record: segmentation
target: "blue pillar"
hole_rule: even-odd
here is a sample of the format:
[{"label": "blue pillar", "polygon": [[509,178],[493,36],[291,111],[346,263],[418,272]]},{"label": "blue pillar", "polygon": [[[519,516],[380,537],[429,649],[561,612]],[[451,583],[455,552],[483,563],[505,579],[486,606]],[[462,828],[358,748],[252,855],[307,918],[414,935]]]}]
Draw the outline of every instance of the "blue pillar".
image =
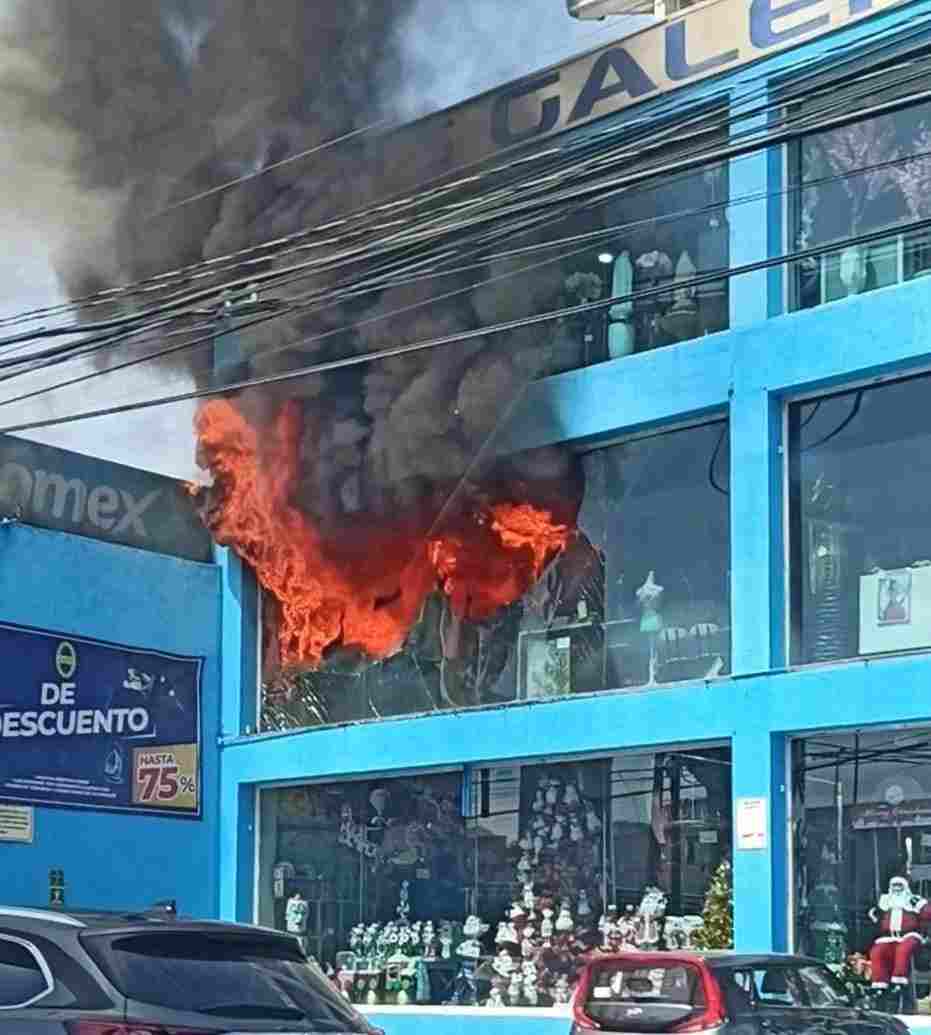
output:
[{"label": "blue pillar", "polygon": [[221,805],[219,821],[220,859],[219,914],[221,919],[248,923],[253,921],[253,894],[255,883],[256,828],[256,794],[253,785],[240,784],[224,775],[222,779]]},{"label": "blue pillar", "polygon": [[[735,949],[745,952],[786,951],[788,938],[787,777],[787,737],[764,730],[755,732],[748,727],[752,719],[752,707],[744,707],[744,718],[733,738],[732,752],[735,837],[733,863]],[[759,849],[740,849],[737,837],[739,803],[742,798],[765,799],[767,815],[767,844]],[[745,706],[752,703],[753,686],[744,684]]]},{"label": "blue pillar", "polygon": [[221,572],[222,592],[222,610],[221,737],[237,736],[247,730],[254,730],[257,718],[258,664],[259,641],[258,618],[258,592],[255,579],[251,571],[236,554],[224,547],[216,549],[216,560]]},{"label": "blue pillar", "polygon": [[782,511],[782,448],[783,410],[781,400],[773,398],[765,388],[739,381],[733,385],[730,412],[731,480],[730,489],[731,555],[732,672],[739,676],[764,672],[784,665],[785,574]]},{"label": "blue pillar", "polygon": [[[764,259],[769,255],[769,228],[770,214],[767,200],[769,164],[768,153],[764,150],[736,157],[729,162],[729,196],[732,202],[728,209],[730,236],[729,261],[731,268]],[[730,327],[734,328],[759,322],[767,318],[769,305],[768,272],[764,270],[730,278],[729,295]],[[732,124],[732,136],[736,137],[735,143],[746,139],[748,135],[765,129],[767,121],[765,115],[754,119],[740,119]]]}]

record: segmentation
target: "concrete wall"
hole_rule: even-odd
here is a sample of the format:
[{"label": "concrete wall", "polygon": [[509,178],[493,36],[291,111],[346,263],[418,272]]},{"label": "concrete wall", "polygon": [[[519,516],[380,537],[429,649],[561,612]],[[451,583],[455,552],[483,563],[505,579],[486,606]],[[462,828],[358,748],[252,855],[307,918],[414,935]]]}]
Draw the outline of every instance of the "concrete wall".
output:
[{"label": "concrete wall", "polygon": [[49,868],[65,870],[66,904],[74,908],[141,908],[163,898],[176,898],[184,911],[203,916],[217,916],[218,857],[217,812],[219,797],[218,735],[219,727],[221,568],[21,525],[0,527],[0,615],[4,621],[140,647],[206,657],[202,686],[203,772],[203,817],[200,821],[36,807],[33,845],[0,843],[0,871],[4,904],[47,905]]}]

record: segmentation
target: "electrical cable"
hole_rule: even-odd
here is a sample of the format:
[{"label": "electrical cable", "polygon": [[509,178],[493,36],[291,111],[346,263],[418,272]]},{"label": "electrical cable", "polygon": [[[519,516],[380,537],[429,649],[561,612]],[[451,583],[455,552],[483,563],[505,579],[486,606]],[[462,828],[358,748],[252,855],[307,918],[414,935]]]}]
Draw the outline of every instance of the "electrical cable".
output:
[{"label": "electrical cable", "polygon": [[715,478],[715,469],[716,463],[728,430],[728,424],[724,421],[716,444],[711,456],[708,469],[708,480],[713,489],[725,496],[729,496],[729,489],[721,487]]},{"label": "electrical cable", "polygon": [[[567,257],[595,250],[587,246],[568,253],[560,253],[551,259],[479,281],[446,293],[372,318],[353,325],[354,329],[367,324],[389,319],[413,310],[447,300],[455,296],[470,293],[479,288],[510,277],[521,276],[535,269],[555,261],[564,261]],[[211,344],[217,335],[215,331],[204,338],[165,349],[150,355],[134,358],[102,370],[83,375],[48,388],[38,389],[0,402],[1,406],[28,399],[55,389],[71,386],[101,375],[111,373],[154,360],[160,356],[170,355],[203,344]],[[729,200],[728,208],[744,202],[788,193],[795,190],[807,189],[845,177],[835,175],[777,192],[751,195]],[[646,222],[661,222],[666,218],[675,219],[678,214],[674,213],[666,217],[643,220],[594,232],[588,235],[576,235],[576,239],[597,239],[606,236],[614,236],[622,230]],[[901,159],[893,159],[856,170],[857,175],[875,169],[897,164]],[[296,307],[291,306],[266,318],[273,319],[281,316],[293,315]],[[555,246],[553,242],[543,242],[526,250],[550,249]],[[263,317],[233,329],[240,330],[266,322]],[[284,346],[278,349],[266,350],[263,357],[283,351],[288,351],[294,346]],[[720,206],[713,204],[702,209],[694,210],[690,214],[705,211],[716,211]],[[525,249],[512,249],[510,253],[501,253],[505,256],[522,253]],[[19,374],[0,375],[1,382]],[[475,263],[471,268],[483,268],[487,263]],[[380,291],[384,286],[393,286],[393,282],[373,288]],[[914,161],[918,155],[909,155],[905,161]],[[357,287],[351,294],[355,298],[361,293]],[[325,336],[342,333],[341,327]],[[458,267],[446,273],[462,272],[462,267]],[[62,361],[83,357],[71,355]],[[332,305],[342,304],[343,299],[337,299]],[[24,373],[34,373],[34,367]],[[433,273],[429,276],[444,275]],[[887,228],[891,233],[893,228]]]},{"label": "electrical cable", "polygon": [[[105,321],[91,326],[91,329],[113,329],[146,319],[164,310],[195,302],[208,300],[215,294],[215,289],[208,289],[195,293],[193,297],[189,294],[180,298],[176,297],[168,299],[159,306],[135,315],[134,317],[117,320]],[[233,284],[233,288],[249,288],[257,281],[269,280],[273,282],[282,277],[283,273],[292,273],[299,270],[312,268],[315,264],[311,262],[283,271],[274,271],[251,278],[247,281],[239,281]],[[36,337],[43,337],[65,335],[70,337],[77,333],[73,326],[66,328],[57,328],[36,332]],[[913,95],[906,98],[898,98],[894,101],[883,105],[874,106],[874,110],[887,110],[891,107],[896,110],[900,106],[913,100]],[[615,178],[615,183],[621,183],[623,187],[633,180],[637,179],[636,173],[633,177],[629,176],[619,181]],[[604,198],[604,183],[598,185],[600,197]],[[644,175],[658,175],[657,170],[649,169]],[[8,342],[23,340],[21,335],[14,339],[7,339]],[[863,117],[864,112],[858,112],[857,118]],[[689,164],[694,165],[695,159],[691,158]],[[845,112],[845,118],[849,120],[850,114]],[[918,96],[924,96],[930,92],[926,91]],[[500,218],[500,214],[494,214],[493,218]],[[726,151],[733,151],[735,148],[727,148]],[[530,203],[525,203],[522,207],[526,207]],[[230,285],[226,285],[226,289],[230,290]]]},{"label": "electrical cable", "polygon": [[[107,327],[120,326],[119,322],[114,322],[112,321],[102,325]],[[66,333],[72,334],[76,333],[73,328],[68,328]],[[905,99],[899,99],[900,104],[906,101],[911,101],[912,98],[907,98]],[[136,320],[141,320],[145,314],[139,314],[136,318]],[[33,354],[28,360],[34,364],[35,358]],[[862,112],[856,114],[858,118],[862,117]],[[82,342],[78,344],[83,347],[86,342]],[[146,330],[152,330],[149,326]],[[275,273],[280,276],[277,272]]]},{"label": "electrical cable", "polygon": [[800,452],[807,452],[823,445],[835,437],[848,427],[858,414],[862,403],[864,389],[858,390],[851,410],[841,423],[830,433],[814,443],[809,445],[800,447]]},{"label": "electrical cable", "polygon": [[[125,413],[151,407],[233,393],[247,389],[283,383],[300,378],[371,363],[531,326],[535,326],[558,319],[593,312],[627,302],[669,293],[668,285],[596,301],[448,335],[375,351],[312,364],[290,371],[244,379],[219,387],[210,387],[43,420],[20,423],[0,428],[0,435],[71,423],[90,418]],[[726,270],[713,271],[680,281],[676,288],[688,290],[727,278],[765,270],[780,265],[838,251],[838,241],[832,243],[749,263]],[[847,246],[870,243],[889,237],[886,229],[860,234],[845,240]],[[931,229],[931,217],[908,224],[910,230]],[[301,348],[318,340],[312,337],[294,343],[292,348]]]},{"label": "electrical cable", "polygon": [[[241,250],[236,253],[230,253],[230,255],[245,254],[261,249],[265,249],[282,241],[293,240],[306,234],[306,230],[277,240],[279,242],[268,242],[264,244]],[[110,289],[95,296],[86,296],[90,298],[96,297],[102,299],[101,304],[111,301],[115,293],[129,289],[127,287],[117,289]],[[862,60],[864,49],[860,48],[855,54],[846,56],[847,63]],[[923,23],[914,27],[910,35],[916,38],[923,36],[925,27]],[[201,266],[209,266],[217,262],[222,261],[228,257],[219,257],[214,260],[208,260]],[[150,278],[150,282],[157,285],[158,281],[163,281],[166,274],[161,274],[154,278]],[[778,100],[778,104],[784,104],[791,100],[791,96],[787,97],[783,95]],[[897,45],[897,49],[901,49],[901,39],[896,39],[891,42]],[[883,41],[878,46],[885,49],[892,44]],[[46,310],[33,310],[34,314],[38,315],[50,311]],[[197,268],[196,263],[194,266],[181,268],[191,270]],[[811,76],[821,75],[820,70],[816,70]],[[325,225],[331,227],[337,224],[331,222]],[[665,103],[669,104],[673,101],[667,98]],[[627,126],[621,126],[619,130],[624,130]],[[599,137],[599,143],[604,134],[603,132]],[[78,304],[80,300],[76,300],[74,304]],[[735,102],[731,102],[732,109]]]}]

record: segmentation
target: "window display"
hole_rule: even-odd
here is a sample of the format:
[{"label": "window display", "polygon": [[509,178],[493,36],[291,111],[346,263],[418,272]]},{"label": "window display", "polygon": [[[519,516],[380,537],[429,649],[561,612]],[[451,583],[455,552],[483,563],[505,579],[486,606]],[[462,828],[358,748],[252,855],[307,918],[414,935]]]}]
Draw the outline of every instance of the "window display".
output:
[{"label": "window display", "polygon": [[[928,230],[895,232],[896,228],[931,216],[931,119],[931,104],[925,102],[804,137],[790,149],[789,169],[796,189],[793,195],[796,233],[795,247],[801,250],[889,228],[889,239],[852,245],[797,263],[793,284],[795,306],[802,309],[931,273],[931,251]],[[856,77],[847,91],[852,112],[883,105],[915,89],[909,77],[902,77],[900,63],[883,76],[871,71],[875,81],[874,92],[865,96],[862,77]],[[844,101],[842,91],[835,105]]]},{"label": "window display", "polygon": [[793,656],[794,663],[824,662],[859,656],[931,648],[931,504],[922,488],[930,471],[931,420],[927,404],[931,381],[924,376],[812,400],[789,407],[791,561]]},{"label": "window display", "polygon": [[858,972],[862,982],[896,1009],[908,1006],[897,997],[911,994],[915,986],[923,996],[931,990],[931,960],[924,940],[931,930],[931,765],[931,729],[899,728],[828,734],[798,740],[793,743],[794,865],[796,890],[795,949]]},{"label": "window display", "polygon": [[695,947],[700,939],[704,899],[730,853],[731,788],[729,748],[706,746],[652,754],[620,755],[554,763],[530,763],[452,773],[267,790],[261,793],[259,922],[295,932],[349,998],[356,1002],[548,1005],[568,1002],[583,955],[624,948],[667,949]]},{"label": "window display", "polygon": [[[530,550],[515,550],[506,567],[498,567],[496,544],[480,540],[469,554],[464,534],[434,539],[435,556],[454,548],[444,579],[435,584],[412,614],[412,625],[400,648],[379,661],[337,643],[314,662],[287,668],[271,657],[265,669],[263,729],[287,729],[398,715],[711,678],[728,673],[730,660],[729,580],[728,423],[720,421],[606,447],[572,459],[579,496],[570,522],[557,527],[558,540],[540,547],[532,571]],[[508,527],[501,532],[521,544],[532,514],[508,504]],[[268,652],[277,646],[274,600],[264,608]],[[513,566],[519,563],[528,569],[517,579]],[[538,457],[525,463],[552,464],[552,459]],[[482,535],[493,535],[486,522]]]}]

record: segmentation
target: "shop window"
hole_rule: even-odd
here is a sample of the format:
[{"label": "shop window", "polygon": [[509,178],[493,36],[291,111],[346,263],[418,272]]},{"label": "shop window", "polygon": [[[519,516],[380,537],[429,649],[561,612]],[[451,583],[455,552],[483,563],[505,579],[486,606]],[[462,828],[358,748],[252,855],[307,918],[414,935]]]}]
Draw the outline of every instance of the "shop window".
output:
[{"label": "shop window", "polygon": [[298,933],[308,949],[357,1002],[549,1004],[568,1001],[582,955],[598,947],[686,948],[696,943],[705,897],[714,876],[731,855],[731,777],[729,748],[704,746],[652,753],[627,754],[555,763],[526,763],[454,773],[268,790],[261,793],[259,922]]},{"label": "shop window", "polygon": [[[360,652],[335,649],[313,668],[282,670],[275,652],[278,643],[275,602],[268,596],[263,607],[266,651],[262,727],[279,730],[450,709],[565,697],[574,694],[708,679],[728,674],[730,662],[729,579],[729,447],[727,422],[720,421],[626,442],[572,458],[573,474],[558,485],[561,496],[578,484],[580,501],[571,525],[565,525],[565,547],[548,562],[519,599],[499,607],[489,606],[473,617],[454,593],[435,591],[426,600],[402,650],[382,661],[369,661]],[[495,594],[506,573],[486,591]],[[481,553],[483,579],[488,557]]]},{"label": "shop window", "polygon": [[[805,308],[901,282],[931,273],[931,234],[926,230],[908,231],[907,224],[931,217],[931,102],[924,102],[803,137],[789,148],[790,179],[792,183],[790,210],[794,224],[794,247],[801,250],[840,242],[889,227],[889,237],[868,243],[855,242],[796,264],[792,281],[793,307]],[[928,57],[900,61],[884,75],[874,76],[871,92],[867,92],[870,81],[859,75],[832,98],[830,114],[837,114],[846,97],[851,112],[882,105],[922,89],[914,78],[920,62],[928,64]],[[812,116],[825,102],[811,102]],[[800,105],[796,112],[803,117],[807,107]]]},{"label": "shop window", "polygon": [[931,728],[872,729],[865,731],[821,734],[793,742],[793,863],[795,887],[795,949],[838,966],[851,959],[847,976],[855,983],[880,985],[891,994],[903,987],[927,995],[931,981],[931,966],[919,939],[908,939],[909,931],[925,930],[929,915],[925,899],[931,898]]},{"label": "shop window", "polygon": [[928,407],[931,380],[924,376],[833,395],[789,407],[792,624],[794,663],[823,662],[931,647],[931,504],[923,487],[931,471],[931,412]]}]

